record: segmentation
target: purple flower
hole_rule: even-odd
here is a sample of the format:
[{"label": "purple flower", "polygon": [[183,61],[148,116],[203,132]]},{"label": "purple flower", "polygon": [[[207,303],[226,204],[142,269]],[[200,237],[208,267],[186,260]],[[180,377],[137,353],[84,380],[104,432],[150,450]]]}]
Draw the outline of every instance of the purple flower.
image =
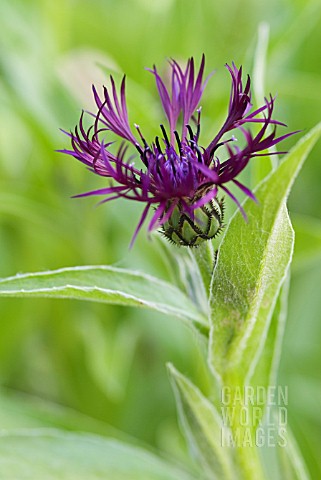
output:
[{"label": "purple flower", "polygon": [[[86,165],[95,173],[113,180],[108,187],[82,194],[77,196],[102,195],[106,196],[102,203],[121,197],[144,203],[144,208],[133,238],[133,243],[152,206],[153,213],[149,222],[148,232],[161,227],[164,235],[176,244],[196,246],[202,241],[213,237],[221,230],[223,218],[223,204],[217,197],[219,188],[234,200],[245,217],[245,213],[236,197],[232,193],[229,185],[234,183],[248,196],[255,199],[253,193],[236,178],[252,158],[266,155],[265,151],[294,133],[276,137],[276,125],[285,125],[272,118],[275,98],[266,99],[264,105],[251,113],[251,81],[248,75],[244,86],[242,79],[242,68],[226,65],[232,81],[231,93],[227,117],[218,133],[206,147],[200,145],[200,131],[201,109],[199,103],[205,87],[210,76],[203,81],[205,59],[204,54],[199,69],[196,73],[193,58],[189,59],[184,69],[175,60],[170,61],[170,87],[166,84],[155,67],[149,71],[154,75],[161,102],[168,121],[168,127],[160,126],[160,134],[149,144],[135,123],[135,134],[129,123],[125,95],[125,75],[122,81],[119,95],[112,77],[110,90],[105,87],[101,96],[93,86],[93,94],[98,110],[96,114],[91,114],[94,119],[93,125],[85,130],[82,114],[74,133],[65,133],[71,138],[71,149],[60,151],[76,158]],[[110,131],[123,139],[117,150],[104,138]],[[244,147],[236,146],[236,139],[232,132],[240,131],[244,139]],[[258,125],[256,134],[251,133],[249,126],[254,123]],[[128,147],[134,151],[126,160]],[[138,156],[138,165],[132,161]],[[179,132],[177,123],[182,126]]]}]

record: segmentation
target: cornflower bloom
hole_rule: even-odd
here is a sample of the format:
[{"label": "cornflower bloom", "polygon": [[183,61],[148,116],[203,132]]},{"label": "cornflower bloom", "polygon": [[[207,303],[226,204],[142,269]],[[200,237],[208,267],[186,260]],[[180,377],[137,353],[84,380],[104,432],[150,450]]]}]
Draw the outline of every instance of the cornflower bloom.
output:
[{"label": "cornflower bloom", "polygon": [[[227,116],[222,126],[211,142],[205,147],[200,144],[201,109],[199,103],[210,75],[203,81],[205,58],[203,54],[198,73],[191,57],[184,69],[174,60],[170,61],[170,83],[168,87],[155,66],[149,70],[155,77],[157,89],[169,126],[160,125],[160,134],[149,144],[144,137],[139,126],[135,124],[135,131],[130,127],[125,96],[125,75],[121,83],[119,95],[112,75],[110,89],[104,87],[101,96],[93,85],[93,93],[98,112],[92,115],[94,119],[93,125],[88,129],[83,126],[84,111],[74,133],[65,132],[71,139],[71,150],[59,150],[72,156],[86,165],[96,174],[114,180],[108,187],[81,194],[76,196],[105,195],[101,203],[120,198],[142,202],[144,208],[132,240],[132,244],[152,208],[153,212],[148,227],[149,232],[159,228],[168,239],[178,245],[195,246],[218,235],[223,225],[223,200],[218,199],[219,188],[232,198],[246,219],[245,212],[228,185],[233,183],[246,195],[255,200],[253,193],[236,178],[252,158],[267,155],[266,150],[294,133],[276,137],[276,125],[285,125],[272,118],[274,98],[265,99],[264,105],[251,112],[251,81],[248,75],[244,84],[242,78],[242,67],[237,68],[234,63],[226,66],[232,81],[231,92]],[[122,139],[116,154],[111,151],[113,142],[101,138],[111,131]],[[231,131],[240,131],[245,140],[242,148],[235,144],[236,140]],[[130,155],[126,161],[127,150],[130,145],[135,149],[136,155]],[[254,123],[258,127],[255,136],[248,127]],[[179,134],[177,126],[180,119],[182,126]],[[139,156],[140,166],[132,161]]]}]

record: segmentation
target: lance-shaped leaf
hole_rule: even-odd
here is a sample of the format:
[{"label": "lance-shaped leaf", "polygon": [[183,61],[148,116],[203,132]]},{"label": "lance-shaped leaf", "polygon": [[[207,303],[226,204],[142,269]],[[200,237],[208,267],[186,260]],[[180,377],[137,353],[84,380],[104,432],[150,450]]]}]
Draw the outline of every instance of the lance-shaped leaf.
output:
[{"label": "lance-shaped leaf", "polygon": [[160,312],[177,317],[198,328],[206,330],[207,326],[206,320],[191,301],[183,292],[173,285],[146,274],[129,270],[106,266],[84,266],[20,275],[0,280],[0,296],[25,297],[42,297],[67,298],[100,302],[112,304],[151,308]]},{"label": "lance-shaped leaf", "polygon": [[256,399],[252,402],[248,402],[249,414],[253,422],[253,434],[263,421],[267,406],[265,403],[265,396],[269,386],[275,387],[277,380],[277,372],[279,363],[285,326],[287,310],[289,285],[289,274],[281,288],[272,316],[262,351],[258,362],[251,378],[246,378],[246,383],[252,387],[253,398]]},{"label": "lance-shaped leaf", "polygon": [[277,447],[277,451],[279,458],[279,464],[281,473],[280,478],[283,480],[310,480],[310,476],[301,453],[293,435],[291,431],[287,425],[286,438],[286,445]]},{"label": "lance-shaped leaf", "polygon": [[249,379],[252,386],[263,386],[276,385],[277,375],[281,352],[281,351],[286,319],[288,302],[289,283],[289,274],[283,284],[280,291],[272,316],[264,346],[259,360],[257,364],[251,380]]},{"label": "lance-shaped leaf", "polygon": [[286,212],[285,202],[295,178],[305,159],[320,135],[321,131],[321,124],[319,124],[295,146],[280,164],[258,187],[255,193],[259,203],[248,200],[243,204],[248,217],[248,222],[244,221],[239,211],[233,217],[223,238],[212,280],[211,293],[211,314],[212,330],[210,350],[210,363],[217,374],[223,376],[229,373],[238,376],[238,381],[243,381],[254,369],[265,341],[271,317],[281,285],[285,278],[292,254],[293,244],[293,231]]},{"label": "lance-shaped leaf", "polygon": [[232,461],[233,449],[223,446],[222,439],[226,428],[221,417],[209,400],[205,398],[196,386],[170,364],[168,366],[176,399],[180,421],[189,444],[191,452],[199,461],[206,478],[213,480],[218,480],[223,479],[228,480],[233,478],[233,468]]},{"label": "lance-shaped leaf", "polygon": [[183,469],[141,448],[94,435],[65,433],[60,431],[43,429],[35,430],[25,430],[14,432],[1,432],[0,437],[0,478],[6,479],[45,480],[54,480],[59,479],[70,480],[74,479],[81,480],[191,480],[198,478]]},{"label": "lance-shaped leaf", "polygon": [[[311,480],[309,473],[289,425],[285,425],[278,430],[278,436],[274,447],[264,446],[260,449],[263,463],[265,468],[267,478],[275,480]],[[278,422],[278,415],[275,411],[275,426]],[[266,430],[267,429],[272,427],[265,426]]]},{"label": "lance-shaped leaf", "polygon": [[188,297],[192,299],[193,303],[208,317],[209,309],[208,300],[210,283],[214,264],[213,249],[211,242],[205,242],[193,250],[178,248],[170,243],[158,234],[154,236],[163,253],[162,257],[165,262],[171,278],[171,281],[187,294]]},{"label": "lance-shaped leaf", "polygon": [[211,241],[201,243],[199,247],[189,251],[190,255],[194,257],[197,264],[204,287],[206,299],[208,298],[209,294],[211,281],[215,260],[215,254],[213,245]]}]

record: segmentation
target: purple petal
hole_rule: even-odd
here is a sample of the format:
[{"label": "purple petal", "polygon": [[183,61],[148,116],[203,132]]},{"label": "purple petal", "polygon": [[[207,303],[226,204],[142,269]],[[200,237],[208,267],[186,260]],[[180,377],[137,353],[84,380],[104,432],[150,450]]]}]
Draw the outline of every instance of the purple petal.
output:
[{"label": "purple petal", "polygon": [[258,202],[257,198],[255,196],[252,191],[248,189],[248,188],[237,180],[234,179],[233,181],[243,192],[244,193],[248,196],[253,200],[256,202]]},{"label": "purple petal", "polygon": [[243,208],[238,200],[225,186],[221,185],[221,187],[227,194],[236,204],[238,206],[243,217],[247,222],[248,218]]},{"label": "purple petal", "polygon": [[147,204],[144,209],[139,222],[136,228],[131,241],[130,244],[130,249],[133,247],[134,243],[139,232],[147,216],[149,209],[151,205],[149,204]]},{"label": "purple petal", "polygon": [[104,101],[102,101],[97,92],[95,87],[93,85],[93,92],[95,101],[98,108],[98,112],[96,116],[95,129],[96,131],[99,120],[117,135],[127,140],[135,145],[137,142],[130,128],[126,104],[125,91],[125,77],[123,77],[120,90],[120,97],[121,101],[119,104],[119,101],[114,80],[111,75],[111,86],[113,101],[112,101],[107,88],[103,86],[104,97]]},{"label": "purple petal", "polygon": [[127,187],[125,186],[114,186],[116,187],[111,187],[99,189],[97,190],[91,191],[84,193],[75,195],[71,198],[77,198],[90,196],[95,195],[107,195],[111,193],[121,192],[122,191],[127,189]]},{"label": "purple petal", "polygon": [[207,179],[210,179],[216,185],[220,178],[217,172],[212,169],[211,169],[205,165],[198,163],[196,163],[195,161],[194,166],[197,170],[199,170],[205,175]]},{"label": "purple petal", "polygon": [[198,207],[199,208],[210,202],[212,199],[216,197],[218,190],[216,187],[211,190],[212,191],[207,192],[204,196],[192,205],[192,207],[195,211]]},{"label": "purple petal", "polygon": [[148,232],[151,232],[155,227],[155,226],[159,220],[162,216],[166,207],[166,203],[164,202],[162,202],[156,209],[154,214],[152,218],[148,227]]}]

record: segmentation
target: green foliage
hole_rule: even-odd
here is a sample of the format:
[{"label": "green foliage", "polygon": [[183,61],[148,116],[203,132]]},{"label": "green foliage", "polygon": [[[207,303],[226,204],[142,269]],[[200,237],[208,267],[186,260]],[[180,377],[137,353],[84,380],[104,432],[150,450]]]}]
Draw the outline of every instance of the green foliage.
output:
[{"label": "green foliage", "polygon": [[166,314],[175,316],[193,324],[199,325],[206,328],[206,320],[184,293],[172,285],[148,275],[137,272],[105,266],[64,268],[56,271],[22,275],[0,280],[0,295],[21,297],[30,296],[62,298],[68,298],[108,303],[116,305],[147,307]]},{"label": "green foliage", "polygon": [[212,403],[202,395],[200,391],[183,375],[176,370],[172,365],[168,366],[172,381],[180,420],[186,437],[189,444],[190,451],[199,461],[205,476],[210,479],[216,478],[218,479],[223,478],[227,480],[234,478],[233,467],[229,449],[222,448],[222,430],[223,424],[221,416]]},{"label": "green foliage", "polygon": [[[244,223],[240,212],[237,212],[231,220],[221,244],[212,280],[210,301],[211,309],[211,336],[209,358],[210,364],[223,386],[229,386],[232,390],[230,407],[235,406],[235,390],[251,384],[265,386],[269,385],[278,360],[276,356],[283,334],[285,299],[280,290],[286,278],[292,258],[294,239],[293,231],[285,203],[294,180],[305,159],[321,134],[321,123],[297,144],[280,164],[258,187],[255,192],[259,205],[246,201],[244,206],[248,216],[248,224]],[[264,478],[264,473],[259,471],[259,461],[249,447],[247,457],[242,449],[238,460],[245,479]],[[241,428],[237,419],[231,427],[236,431]],[[255,438],[256,422],[253,427],[252,434],[253,443]],[[245,406],[251,413],[253,405]],[[261,420],[264,412],[262,407]]]},{"label": "green foliage", "polygon": [[173,465],[138,447],[127,445],[118,441],[105,439],[91,435],[63,433],[59,431],[42,429],[3,433],[0,437],[0,474],[2,478],[23,478],[32,480],[39,478],[46,480],[67,479],[89,479],[96,480],[100,479],[121,480],[191,480],[196,478]]},{"label": "green foliage", "polygon": [[281,475],[279,476],[280,480],[309,480],[310,477],[303,459],[300,451],[293,436],[291,431],[289,429],[288,436],[288,443],[286,448],[279,448],[277,453],[278,453],[280,460],[280,467]]},{"label": "green foliage", "polygon": [[249,220],[246,224],[239,211],[235,214],[222,241],[211,287],[212,334],[211,355],[211,362],[216,373],[221,376],[235,374],[240,382],[250,379],[260,354],[269,328],[269,324],[280,288],[285,279],[292,256],[294,240],[293,232],[285,205],[286,199],[295,178],[305,159],[321,133],[321,123],[298,144],[282,162],[256,190],[257,204],[247,200],[244,205]]},{"label": "green foliage", "polygon": [[270,385],[276,385],[278,374],[277,376],[282,347],[287,311],[289,287],[289,276],[285,280],[280,290],[272,315],[262,350],[253,371],[250,383],[253,387],[258,386],[263,386],[267,388]]},{"label": "green foliage", "polygon": [[[127,73],[130,122],[140,122],[148,138],[158,133],[158,124],[165,120],[157,102],[154,83],[144,68],[156,64],[161,67],[166,57],[184,58],[206,54],[208,71],[217,67],[216,77],[209,83],[204,98],[202,139],[209,140],[225,115],[228,90],[223,63],[233,60],[250,73],[255,51],[255,95],[277,94],[278,117],[294,129],[307,130],[319,121],[321,108],[320,81],[321,8],[319,0],[276,1],[227,0],[224,4],[210,0],[161,1],[133,0],[78,2],[71,1],[3,0],[0,5],[0,39],[5,48],[0,60],[0,259],[0,278],[20,272],[56,270],[62,266],[111,264],[149,273],[175,285],[169,306],[155,300],[168,283],[149,288],[147,298],[140,299],[141,290],[130,291],[134,298],[153,303],[185,322],[176,322],[155,310],[136,308],[127,309],[109,304],[34,298],[1,298],[0,372],[1,384],[9,388],[12,394],[5,402],[1,395],[0,423],[4,428],[54,426],[63,430],[76,429],[109,436],[116,433],[106,422],[179,458],[187,465],[190,461],[176,425],[175,409],[163,364],[169,360],[196,383],[195,391],[207,402],[218,404],[211,378],[202,362],[202,345],[195,341],[194,329],[185,329],[186,324],[201,327],[208,312],[207,294],[212,272],[212,261],[218,242],[205,251],[185,252],[163,244],[166,253],[141,233],[132,252],[127,252],[130,239],[140,214],[140,206],[112,203],[93,210],[94,200],[69,200],[70,195],[106,185],[79,165],[53,152],[69,144],[58,127],[67,129],[77,121],[81,107],[91,110],[90,83],[106,83],[106,74],[113,71],[118,79],[123,72]],[[300,460],[297,448],[279,452],[285,457],[283,476],[272,471],[271,478],[292,478],[306,461],[312,479],[321,477],[319,447],[320,351],[320,208],[321,144],[312,153],[291,194],[289,208],[296,235],[286,334],[281,357],[279,345],[284,327],[287,287],[282,287],[261,346],[250,384],[262,384],[273,376],[280,359],[279,380],[290,389],[289,420],[304,458]],[[256,159],[245,173],[246,181],[255,185],[270,169],[270,163]],[[28,395],[15,402],[20,390],[36,398],[31,409]],[[68,293],[80,295],[84,291],[78,285]],[[103,292],[104,300],[115,298],[115,293]],[[233,213],[227,200],[226,220]],[[290,148],[295,139],[288,139],[286,149]],[[262,35],[257,43],[258,24]],[[186,300],[181,309],[178,298]],[[270,32],[267,46],[267,24]],[[118,302],[126,301],[120,294]]]}]

